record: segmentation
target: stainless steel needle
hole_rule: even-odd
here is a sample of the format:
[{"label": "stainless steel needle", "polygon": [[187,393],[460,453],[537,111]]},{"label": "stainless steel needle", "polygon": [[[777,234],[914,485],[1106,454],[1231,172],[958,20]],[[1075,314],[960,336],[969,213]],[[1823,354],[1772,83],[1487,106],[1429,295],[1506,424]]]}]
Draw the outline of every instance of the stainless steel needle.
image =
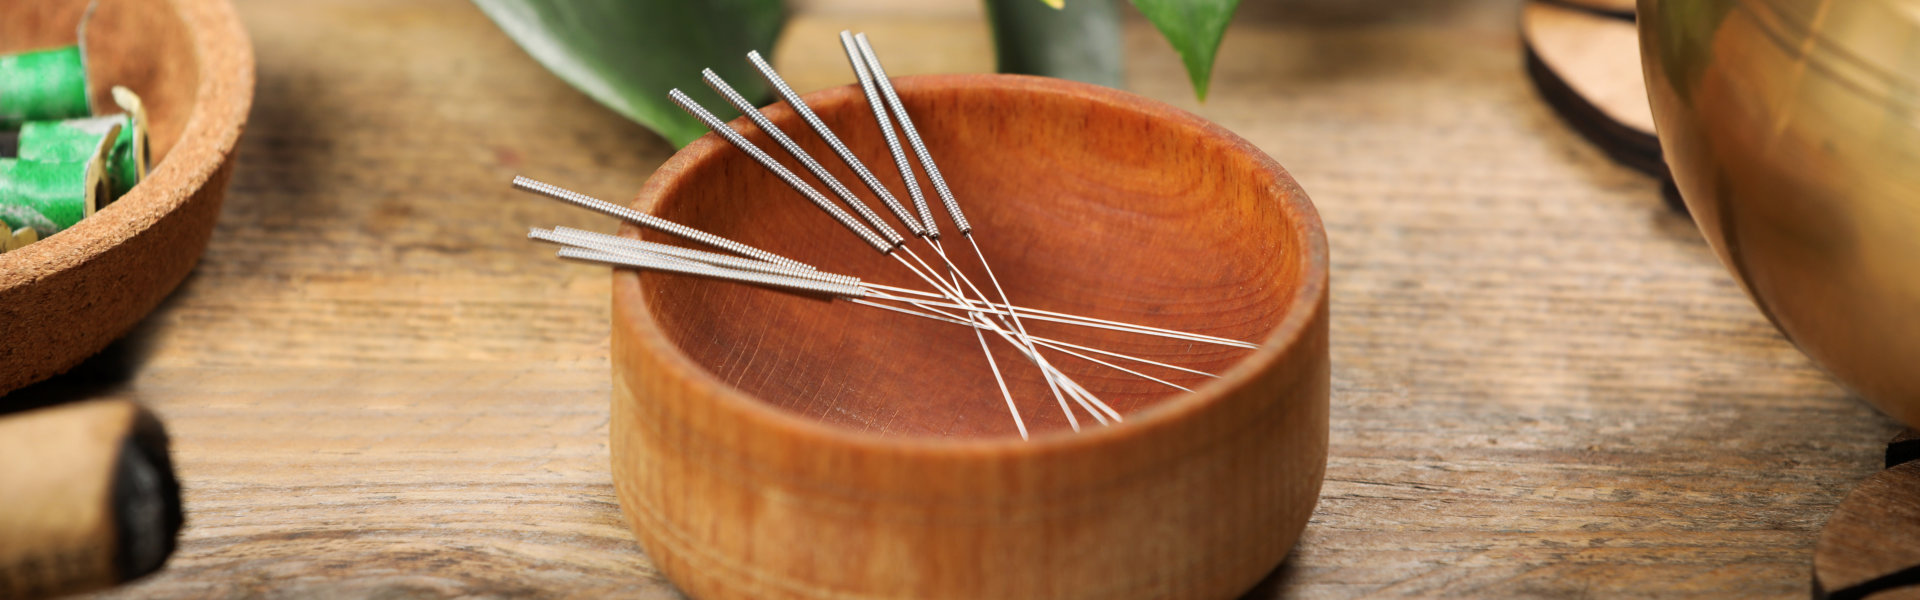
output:
[{"label": "stainless steel needle", "polygon": [[[678,90],[669,91],[672,100],[726,141],[734,145],[882,255],[892,258],[932,288],[932,292],[862,282],[857,278],[818,271],[811,266],[626,208],[525,178],[515,178],[516,188],[554,198],[726,251],[734,256],[566,228],[530,231],[529,238],[561,244],[561,258],[735,281],[789,291],[838,297],[857,304],[971,327],[1023,440],[1029,433],[984,335],[991,330],[1037,367],[1073,430],[1081,428],[1068,398],[1101,424],[1122,420],[1123,416],[1051,363],[1041,351],[1041,347],[1187,392],[1190,388],[1098,358],[1093,354],[1211,377],[1202,371],[1031,335],[1022,317],[1193,342],[1252,348],[1256,345],[1226,338],[1015,306],[989,264],[970,224],[866,35],[842,31],[841,41],[912,202],[910,211],[756,51],[747,56],[758,72],[914,237],[926,243],[946,268],[946,277],[906,245],[910,241],[746,99],[710,69],[702,79],[823,184],[852,214]],[[914,168],[916,163],[962,237],[966,238],[999,301],[994,303],[946,254],[940,229]]]},{"label": "stainless steel needle", "polygon": [[[878,121],[883,123],[883,132],[891,132],[885,125],[890,120],[896,121],[932,185],[959,231],[969,241],[1003,304],[1008,304],[1007,315],[1011,320],[1011,326],[1026,343],[1028,352],[1040,360],[1043,374],[1049,371],[1059,372],[1041,358],[1016,310],[1012,309],[1004,291],[972,235],[972,228],[951,192],[880,61],[865,34],[851,35],[844,30],[840,35],[845,50]],[[982,291],[954,265],[939,242],[940,234],[924,199],[915,194],[927,224],[928,234],[924,237],[959,280],[964,281],[983,302],[990,302]],[[904,179],[911,181],[915,178],[904,152],[889,133],[889,149],[894,153]],[[1072,389],[1078,386],[1070,381],[1056,381],[1049,375],[1047,384],[1064,411],[1065,405],[1060,396],[1062,386]],[[880,110],[883,105],[889,110]]]},{"label": "stainless steel needle", "polygon": [[[707,83],[733,103],[778,144],[824,182],[879,232],[866,230],[819,192],[679,90],[671,90],[669,96],[684,110],[707,125],[709,129],[753,158],[844,226],[863,238],[877,251],[894,259],[942,294],[959,303],[966,304],[966,300],[948,287],[924,260],[902,246],[904,239],[773,124],[720,78],[709,70],[703,74]],[[1005,395],[1004,379],[982,336],[976,333],[991,368]],[[1006,399],[1013,417],[1024,438],[1026,427],[1008,393]],[[919,269],[901,257],[902,253],[927,270]]]}]

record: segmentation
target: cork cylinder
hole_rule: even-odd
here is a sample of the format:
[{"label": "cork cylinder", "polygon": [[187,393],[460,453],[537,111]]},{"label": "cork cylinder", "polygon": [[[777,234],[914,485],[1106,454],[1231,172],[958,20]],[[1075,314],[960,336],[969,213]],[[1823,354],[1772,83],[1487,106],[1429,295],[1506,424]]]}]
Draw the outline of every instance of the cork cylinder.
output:
[{"label": "cork cylinder", "polygon": [[172,471],[164,428],[152,414],[128,401],[94,401],[36,410],[0,418],[0,518],[0,598],[41,598],[111,586],[157,570],[172,552],[182,520],[179,486]]}]

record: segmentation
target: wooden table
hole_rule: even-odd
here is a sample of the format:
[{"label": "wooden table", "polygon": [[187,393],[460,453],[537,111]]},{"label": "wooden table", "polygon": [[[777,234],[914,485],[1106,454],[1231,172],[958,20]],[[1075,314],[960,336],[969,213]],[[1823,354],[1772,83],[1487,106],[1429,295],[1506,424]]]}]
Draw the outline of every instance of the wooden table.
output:
[{"label": "wooden table", "polygon": [[[1636,596],[1805,597],[1816,532],[1851,485],[1875,470],[1894,425],[1839,388],[1775,333],[1723,271],[1690,223],[1662,206],[1656,182],[1608,162],[1547,111],[1523,76],[1512,1],[1295,0],[1246,6],[1226,41],[1209,102],[1195,103],[1176,57],[1144,22],[1127,27],[1130,89],[1195,111],[1245,136],[1288,166],[1320,206],[1332,241],[1334,381],[1330,462],[1319,509],[1290,560],[1249,597]],[[133,336],[73,376],[20,393],[28,401],[107,395],[151,404],[171,427],[190,521],[167,569],[109,597],[678,597],[633,540],[620,514],[607,470],[607,272],[560,262],[522,241],[526,225],[555,223],[609,230],[610,221],[507,190],[509,177],[525,173],[610,198],[629,198],[672,148],[572,90],[531,61],[466,1],[251,1],[240,4],[258,50],[258,96],[220,226],[195,276]],[[874,0],[799,3],[778,61],[803,91],[850,81],[830,34],[848,25],[868,30],[887,50],[897,72],[991,70],[987,35],[973,0],[890,5]]]}]

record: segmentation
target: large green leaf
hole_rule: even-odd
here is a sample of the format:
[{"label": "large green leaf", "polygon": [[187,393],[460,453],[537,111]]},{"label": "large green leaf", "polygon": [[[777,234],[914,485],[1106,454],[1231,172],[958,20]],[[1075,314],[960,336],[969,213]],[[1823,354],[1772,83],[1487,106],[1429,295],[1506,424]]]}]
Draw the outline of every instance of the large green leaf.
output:
[{"label": "large green leaf", "polygon": [[1033,0],[984,0],[994,35],[999,72],[1058,77],[1113,87],[1122,85],[1123,57],[1119,13],[1115,0],[1072,0],[1059,10]]},{"label": "large green leaf", "polygon": [[1133,4],[1156,26],[1181,56],[1198,97],[1205,100],[1214,59],[1228,24],[1240,0],[1132,0]]},{"label": "large green leaf", "polygon": [[781,0],[474,0],[475,4],[526,51],[555,74],[598,101],[662,135],[677,146],[685,145],[706,132],[702,124],[685,114],[666,97],[669,90],[678,87],[714,111],[727,104],[705,87],[699,74],[702,68],[712,68],[748,98],[765,99],[768,89],[743,58],[750,49],[770,53],[786,17]]}]

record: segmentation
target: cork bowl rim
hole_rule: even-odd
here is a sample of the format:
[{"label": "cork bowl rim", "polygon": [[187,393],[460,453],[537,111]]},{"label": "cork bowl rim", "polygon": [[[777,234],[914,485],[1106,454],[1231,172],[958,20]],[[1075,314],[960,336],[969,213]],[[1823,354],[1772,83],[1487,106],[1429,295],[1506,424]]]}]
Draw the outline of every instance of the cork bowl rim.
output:
[{"label": "cork bowl rim", "polygon": [[[901,96],[960,88],[985,88],[1006,95],[1059,94],[1112,108],[1147,115],[1220,143],[1223,152],[1251,162],[1251,170],[1286,191],[1273,197],[1285,223],[1280,236],[1293,238],[1300,250],[1288,258],[1299,262],[1296,278],[1286,284],[1295,288],[1280,320],[1249,355],[1191,392],[1178,394],[1133,413],[1123,422],[1075,431],[1042,431],[1026,441],[1014,436],[948,438],[874,433],[825,423],[764,402],[720,378],[692,358],[665,333],[645,299],[639,274],[627,269],[613,271],[613,314],[615,335],[624,330],[634,332],[635,352],[646,354],[709,393],[720,412],[739,421],[743,431],[752,431],[855,452],[873,451],[925,457],[1006,456],[1069,453],[1113,443],[1178,424],[1215,405],[1263,373],[1279,368],[1283,360],[1313,361],[1312,354],[1296,351],[1325,307],[1329,278],[1328,251],[1323,225],[1311,201],[1281,165],[1250,142],[1197,115],[1145,97],[1104,87],[1053,78],[999,74],[955,74],[900,77],[893,80]],[[698,171],[691,167],[739,151],[711,132],[681,149],[651,176],[630,206],[644,213],[656,214],[662,203],[685,186],[698,185],[684,174]],[[802,96],[814,109],[863,98],[857,85],[822,89]],[[766,108],[770,116],[791,112],[783,102]],[[755,127],[742,116],[730,124],[743,131]],[[638,238],[640,229],[627,223],[620,234]],[[617,360],[611,366],[616,376],[628,367]]]},{"label": "cork bowl rim", "polygon": [[143,180],[123,197],[64,231],[14,251],[0,254],[0,293],[31,285],[46,274],[78,269],[102,258],[106,253],[172,215],[197,194],[232,155],[250,111],[254,86],[254,58],[250,39],[229,0],[165,0],[191,35],[198,79],[192,107],[178,138],[165,158]]}]

